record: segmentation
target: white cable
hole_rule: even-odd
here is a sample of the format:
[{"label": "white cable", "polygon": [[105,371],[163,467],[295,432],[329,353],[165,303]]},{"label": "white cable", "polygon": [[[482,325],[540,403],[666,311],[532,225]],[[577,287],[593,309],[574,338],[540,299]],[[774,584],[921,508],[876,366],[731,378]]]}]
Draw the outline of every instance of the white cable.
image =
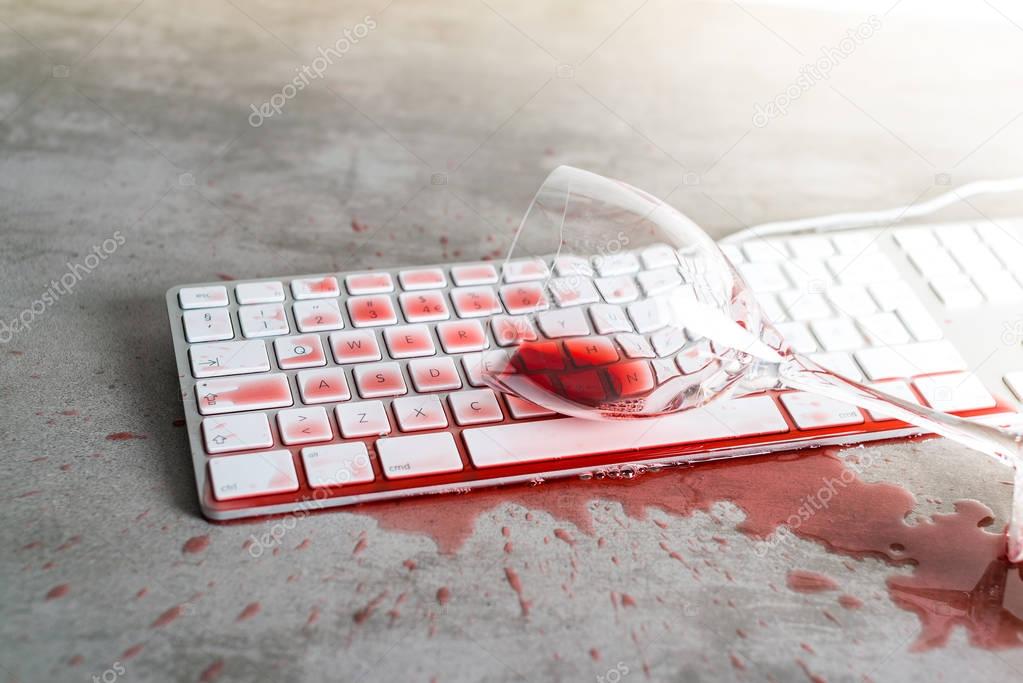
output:
[{"label": "white cable", "polygon": [[925,202],[876,211],[852,212],[761,224],[736,232],[721,239],[721,243],[733,243],[780,234],[788,234],[807,231],[826,232],[895,224],[907,219],[926,215],[979,194],[1002,193],[1023,190],[1023,177],[998,180],[975,181],[949,191]]}]

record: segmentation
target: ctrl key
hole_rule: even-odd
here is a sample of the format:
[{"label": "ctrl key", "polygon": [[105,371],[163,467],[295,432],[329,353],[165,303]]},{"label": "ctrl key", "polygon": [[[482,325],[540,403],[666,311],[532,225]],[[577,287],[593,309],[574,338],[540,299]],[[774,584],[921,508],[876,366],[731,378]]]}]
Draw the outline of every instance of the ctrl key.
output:
[{"label": "ctrl key", "polygon": [[299,482],[290,451],[286,450],[277,450],[264,452],[210,458],[209,469],[213,494],[217,500],[226,501],[257,496],[293,492],[299,489]]},{"label": "ctrl key", "polygon": [[463,466],[457,447],[451,434],[447,432],[440,433],[382,438],[375,443],[384,475],[389,479],[397,479],[446,473],[462,470]]}]

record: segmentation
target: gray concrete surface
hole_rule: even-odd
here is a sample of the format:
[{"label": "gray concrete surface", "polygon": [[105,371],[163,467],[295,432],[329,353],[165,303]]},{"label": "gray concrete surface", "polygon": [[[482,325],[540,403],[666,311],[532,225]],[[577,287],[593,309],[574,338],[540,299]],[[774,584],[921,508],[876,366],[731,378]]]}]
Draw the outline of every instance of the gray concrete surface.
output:
[{"label": "gray concrete surface", "polygon": [[[1021,651],[973,648],[960,627],[944,647],[912,652],[919,619],[891,603],[884,581],[913,569],[829,552],[819,542],[796,540],[782,552],[754,553],[755,542],[735,529],[743,512],[727,502],[682,518],[659,512],[638,520],[594,490],[592,533],[510,499],[482,513],[464,547],[444,554],[428,534],[398,531],[400,512],[357,511],[295,519],[276,549],[255,557],[244,545],[280,521],[213,527],[197,514],[162,295],[172,285],[223,276],[253,277],[481,257],[501,250],[536,184],[554,164],[570,163],[624,179],[667,198],[717,235],[767,219],[901,203],[934,193],[940,173],[957,182],[1017,172],[1023,141],[1020,8],[1007,2],[951,2],[947,14],[920,0],[879,4],[882,28],[764,127],[752,126],[753,107],[786,90],[805,66],[868,14],[754,2],[519,3],[501,0],[323,2],[84,0],[70,3],[0,2],[0,316],[6,323],[28,309],[67,268],[119,231],[125,243],[3,344],[1,380],[0,675],[5,681],[330,680],[342,681],[687,680],[891,680],[1014,680],[1023,670]],[[917,494],[919,513],[948,512],[957,497],[982,500],[1003,523],[1010,495],[1005,472],[948,443],[881,445],[866,479],[898,482]],[[248,123],[250,113],[368,15],[376,26],[258,128]],[[802,594],[784,588],[790,567],[825,572],[866,603],[843,613],[831,593]],[[463,499],[419,501],[409,512],[447,526]],[[666,539],[709,567],[697,578],[658,547]],[[989,215],[1023,214],[1017,199],[978,202]],[[576,538],[571,547],[552,535],[558,527]],[[519,576],[525,612],[506,567]],[[123,431],[140,438],[108,440]]]}]

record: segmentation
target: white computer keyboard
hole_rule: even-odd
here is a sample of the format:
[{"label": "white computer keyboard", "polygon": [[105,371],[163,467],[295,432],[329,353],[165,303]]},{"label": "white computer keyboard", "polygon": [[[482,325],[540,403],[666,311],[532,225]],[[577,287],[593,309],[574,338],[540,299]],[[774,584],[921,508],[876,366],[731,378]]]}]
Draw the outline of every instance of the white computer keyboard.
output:
[{"label": "white computer keyboard", "polygon": [[[854,443],[915,433],[916,429],[848,405],[795,392],[770,392],[738,397],[663,418],[620,422],[592,422],[558,416],[512,396],[496,394],[481,381],[478,369],[482,353],[522,331],[516,316],[532,309],[542,297],[540,282],[549,274],[543,262],[523,261],[501,266],[480,263],[192,285],[169,289],[167,301],[197,487],[204,515],[217,520],[330,507],[415,494],[461,491],[477,487],[665,464],[749,455],[813,445]],[[1010,422],[1023,392],[1023,220],[939,225],[758,240],[724,248],[794,347],[844,375],[878,384],[891,393],[976,419]],[[552,308],[585,307],[581,334],[601,334],[610,314],[616,325],[631,319],[630,298],[641,298],[645,271],[655,259],[637,255],[635,271],[583,298],[551,302]],[[685,357],[653,358],[657,371],[687,372]]]}]

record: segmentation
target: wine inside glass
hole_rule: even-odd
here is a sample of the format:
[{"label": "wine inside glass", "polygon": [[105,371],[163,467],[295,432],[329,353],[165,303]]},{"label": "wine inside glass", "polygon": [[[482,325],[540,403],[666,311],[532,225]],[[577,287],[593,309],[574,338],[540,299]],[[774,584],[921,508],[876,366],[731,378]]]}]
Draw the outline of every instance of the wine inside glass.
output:
[{"label": "wine inside glass", "polygon": [[1023,560],[1023,467],[1019,467],[1021,435],[945,414],[858,383],[796,353],[763,312],[745,281],[713,240],[691,220],[650,194],[624,183],[564,165],[552,172],[535,196],[517,232],[504,265],[502,297],[509,314],[494,318],[495,349],[485,354],[480,373],[489,385],[565,415],[600,420],[646,418],[700,407],[741,390],[796,389],[836,399],[901,420],[967,445],[1015,468],[1014,500],[1008,533],[1010,561]]}]

